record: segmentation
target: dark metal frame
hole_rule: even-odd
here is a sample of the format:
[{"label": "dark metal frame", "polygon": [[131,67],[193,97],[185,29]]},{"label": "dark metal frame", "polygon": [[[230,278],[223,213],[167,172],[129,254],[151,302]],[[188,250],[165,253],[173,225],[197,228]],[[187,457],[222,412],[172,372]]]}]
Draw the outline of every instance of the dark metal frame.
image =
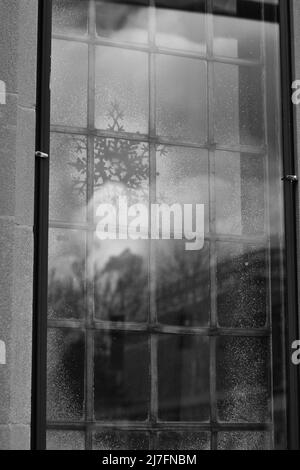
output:
[{"label": "dark metal frame", "polygon": [[[34,290],[34,318],[33,335],[34,339],[33,358],[32,449],[46,449],[46,375],[47,321],[47,279],[48,249],[48,208],[49,186],[49,161],[45,159],[37,159],[36,167],[35,249]],[[36,149],[49,154],[50,116],[50,95],[49,90],[51,43],[51,0],[39,0],[38,73],[37,100],[38,104],[37,115]],[[283,150],[285,163],[284,174],[294,174],[293,141],[294,134],[293,123],[293,109],[290,97],[290,88],[293,76],[290,46],[291,28],[290,13],[290,1],[281,0],[280,16],[282,48],[281,57],[282,81],[283,125]],[[296,240],[295,195],[294,185],[285,182],[285,195],[287,263],[287,305],[288,319],[286,343],[288,348],[298,331],[297,312]],[[291,365],[289,349],[287,355],[288,382],[287,386],[289,415],[289,449],[300,449],[299,436],[299,378],[298,369]],[[216,448],[216,433],[212,430],[212,443]],[[121,329],[122,325],[108,325],[105,327]],[[162,331],[172,330],[172,327],[161,327]],[[211,347],[215,348],[215,339],[211,338]],[[195,328],[190,333],[198,333]],[[215,364],[211,364],[211,368],[215,368]],[[156,403],[150,403],[156,408]],[[210,62],[207,69],[210,70]]]},{"label": "dark metal frame", "polygon": [[[37,158],[35,169],[35,208],[34,231],[34,263],[33,306],[33,343],[32,366],[32,384],[31,449],[46,449],[46,386],[47,326],[47,294],[48,272],[48,234],[49,180],[49,158]],[[38,27],[37,76],[36,138],[36,150],[49,154],[50,116],[50,83],[51,47],[52,0],[39,0]]]},{"label": "dark metal frame", "polygon": [[[293,365],[291,361],[291,347],[293,340],[298,339],[299,331],[298,300],[297,267],[297,263],[299,255],[297,251],[296,204],[296,185],[286,181],[284,194],[285,198],[285,223],[286,245],[286,307],[287,317],[286,331],[287,389],[288,411],[288,443],[289,449],[300,450],[300,392],[299,367]],[[283,168],[284,174],[295,174],[295,139],[296,131],[294,107],[291,100],[291,86],[295,76],[295,69],[293,49],[293,23],[292,0],[281,0],[280,17],[281,49],[282,112],[283,120],[282,124],[283,134]]]}]

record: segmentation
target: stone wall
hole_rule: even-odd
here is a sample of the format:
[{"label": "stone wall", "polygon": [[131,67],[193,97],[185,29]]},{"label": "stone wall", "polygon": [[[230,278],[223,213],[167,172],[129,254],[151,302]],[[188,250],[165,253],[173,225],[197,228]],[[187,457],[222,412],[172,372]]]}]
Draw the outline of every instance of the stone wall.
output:
[{"label": "stone wall", "polygon": [[[36,78],[37,20],[38,0],[0,0],[0,81],[1,85],[0,114],[0,294],[0,337],[2,356],[0,360],[0,449],[27,449],[30,445],[31,379],[32,328],[33,225],[34,205],[34,173]],[[4,346],[7,351],[4,359]]]}]

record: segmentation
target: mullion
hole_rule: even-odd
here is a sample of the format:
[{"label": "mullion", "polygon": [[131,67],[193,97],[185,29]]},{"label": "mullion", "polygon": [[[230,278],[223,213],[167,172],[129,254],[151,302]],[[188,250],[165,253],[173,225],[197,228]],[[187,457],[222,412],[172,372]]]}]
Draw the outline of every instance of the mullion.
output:
[{"label": "mullion", "polygon": [[[270,182],[269,167],[269,159],[270,151],[269,144],[270,142],[268,125],[269,123],[268,114],[267,73],[268,75],[266,49],[266,35],[265,10],[265,2],[262,2],[261,11],[262,16],[261,20],[260,37],[260,55],[262,63],[263,64],[261,78],[262,84],[263,108],[264,143],[267,150],[264,159],[264,178],[263,182],[264,186],[264,213],[265,217],[264,226],[264,232],[268,238],[268,243],[266,249],[266,254],[265,258],[266,266],[266,277],[268,281],[266,288],[266,327],[270,329],[272,328],[272,319],[271,317],[272,311],[271,307],[272,303],[272,290],[271,281],[272,277],[271,272],[271,246],[270,242],[271,238],[270,227],[270,209],[269,186]],[[270,356],[269,361],[269,365],[270,369],[267,375],[268,382],[267,387],[268,392],[271,398],[268,404],[268,414],[272,423],[272,427],[270,430],[270,440],[272,444],[271,448],[275,448],[274,441],[274,400],[273,377],[272,338],[270,332],[269,345],[269,352]]]},{"label": "mullion", "polygon": [[[264,112],[263,116],[264,122],[264,137],[267,150],[265,158],[264,192],[265,196],[265,232],[271,241],[270,224],[270,192],[269,188],[270,180],[270,165],[269,160],[271,140],[269,136],[270,132],[269,127],[269,121],[268,117],[269,113],[268,98],[268,90],[267,81],[268,69],[266,49],[267,48],[266,33],[266,27],[264,19],[265,13],[265,4],[263,1],[262,8],[261,44],[261,58],[264,65],[262,76],[262,80],[263,108]],[[270,438],[273,450],[275,447],[275,431],[274,408],[274,383],[272,338],[270,333],[269,347],[270,359],[270,371],[268,374],[268,388],[271,398],[268,411],[272,421],[272,430],[270,433]],[[269,241],[268,245],[266,265],[268,270],[267,275],[268,282],[266,295],[267,315],[267,321],[266,326],[272,328],[272,275],[271,271],[272,267],[271,258],[271,242]]]},{"label": "mullion", "polygon": [[[207,106],[208,118],[208,132],[209,150],[208,154],[209,174],[209,229],[210,233],[216,233],[216,202],[215,179],[215,153],[214,130],[214,62],[211,60],[207,62],[207,85],[208,89],[207,98],[208,102]],[[216,377],[216,340],[215,336],[211,336],[209,340],[210,362],[209,366],[210,374],[210,415],[211,425],[214,426],[217,421]],[[210,325],[212,329],[217,328],[216,296],[217,292],[216,281],[216,242],[213,240],[210,241],[210,296],[211,300]],[[207,55],[209,59],[213,59],[213,0],[207,0],[206,30]],[[211,431],[211,449],[214,450],[217,448],[217,434]]]},{"label": "mullion", "polygon": [[[211,242],[223,242],[244,244],[249,245],[254,245],[270,243],[269,242],[271,238],[267,236],[263,235],[243,235],[217,234],[207,232],[206,235],[206,241]],[[61,221],[52,219],[51,222],[51,228],[57,228],[75,230],[90,231],[94,233],[97,227],[96,223],[89,224],[62,222]],[[184,237],[181,239],[184,241],[189,241]],[[171,236],[173,233],[171,231]]]},{"label": "mullion", "polygon": [[262,338],[269,337],[271,333],[270,328],[250,329],[224,328],[186,327],[172,326],[159,324],[152,326],[147,323],[129,323],[102,321],[96,321],[91,325],[87,325],[85,321],[75,320],[55,320],[53,319],[48,321],[49,328],[80,329],[103,331],[121,331],[128,332],[132,331],[137,332],[145,332],[150,334],[185,335],[190,336],[221,337],[225,336],[234,337],[249,337]]},{"label": "mullion", "polygon": [[[94,416],[94,389],[93,385],[94,379],[94,333],[92,329],[86,328],[86,350],[85,367],[86,387],[85,391],[86,421],[92,421]],[[94,128],[95,112],[95,47],[93,43],[89,41],[88,48],[88,105],[87,109],[88,119],[88,129]],[[94,187],[94,138],[91,134],[88,138],[87,176],[88,214],[88,224],[92,226],[94,222],[94,209],[93,205]],[[94,266],[88,266],[87,285],[88,308],[86,322],[86,326],[92,325],[94,316],[94,279],[90,275]],[[89,35],[94,37],[96,30],[96,11],[95,0],[89,0],[88,23]],[[88,231],[87,236],[87,251],[89,263],[92,263],[90,253],[93,249],[93,245],[94,235],[92,231]],[[87,426],[86,433],[86,448],[91,450],[91,434]]]},{"label": "mullion", "polygon": [[[247,423],[243,422],[233,423],[216,423],[214,424],[198,422],[170,422],[162,421],[154,425],[148,422],[135,422],[137,421],[125,422],[95,421],[88,424],[89,432],[106,429],[111,430],[131,431],[155,433],[158,431],[180,431],[178,432],[202,431],[215,433],[224,431],[231,432],[250,432],[261,431],[270,432],[272,429],[272,423],[265,422],[257,423],[251,422]],[[59,422],[53,421],[48,424],[48,429],[71,430],[85,430],[86,424],[82,422]]]},{"label": "mullion", "polygon": [[[155,7],[154,2],[150,0],[149,13],[149,39],[150,49],[148,58],[149,104],[149,134],[148,138],[155,137],[156,133],[156,65],[155,54],[153,50],[155,43]],[[156,333],[149,332],[150,342],[150,421],[154,426],[158,420],[158,338]],[[149,297],[149,309],[150,317],[149,319],[150,325],[156,325],[157,321],[156,296],[157,281],[155,259],[155,248],[154,243],[151,239],[151,227],[149,223]],[[156,202],[156,144],[149,141],[149,157],[150,161],[149,182],[149,215],[151,212],[151,205]],[[150,446],[153,447],[156,445],[156,437],[151,433]]]},{"label": "mullion", "polygon": [[[137,142],[146,141],[155,145],[163,145],[185,147],[198,149],[211,150],[212,146],[208,141],[202,143],[180,140],[175,138],[171,139],[163,136],[156,135],[156,136],[145,134],[140,134],[121,132],[117,132],[98,129],[90,129],[57,125],[51,125],[51,132],[54,133],[71,134],[78,135],[91,136],[121,140],[127,140]],[[213,145],[215,150],[217,150],[234,153],[246,153],[264,156],[267,149],[264,147],[246,145],[228,146],[218,143]]]},{"label": "mullion", "polygon": [[263,66],[263,63],[259,60],[253,60],[238,58],[234,58],[215,55],[213,58],[204,54],[198,54],[198,53],[186,50],[180,50],[164,48],[154,45],[150,47],[143,45],[132,43],[121,42],[97,37],[93,38],[82,36],[83,37],[59,34],[53,35],[53,39],[61,40],[84,43],[88,44],[92,42],[94,45],[112,47],[136,51],[157,53],[163,55],[167,55],[211,61],[221,63],[252,67]]}]

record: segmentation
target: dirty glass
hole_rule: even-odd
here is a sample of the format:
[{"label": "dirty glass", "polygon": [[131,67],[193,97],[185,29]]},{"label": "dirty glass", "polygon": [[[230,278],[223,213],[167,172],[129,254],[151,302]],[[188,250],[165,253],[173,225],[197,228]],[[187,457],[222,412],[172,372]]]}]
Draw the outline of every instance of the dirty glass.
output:
[{"label": "dirty glass", "polygon": [[286,420],[284,351],[284,254],[281,133],[279,1],[273,0],[54,0],[53,5],[51,96],[48,328],[47,445],[49,449],[183,449],[278,449],[286,447]]}]

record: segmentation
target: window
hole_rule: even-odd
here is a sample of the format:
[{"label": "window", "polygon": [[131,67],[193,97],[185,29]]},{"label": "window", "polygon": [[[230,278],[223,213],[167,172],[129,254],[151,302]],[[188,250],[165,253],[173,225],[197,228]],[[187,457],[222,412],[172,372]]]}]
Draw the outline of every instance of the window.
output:
[{"label": "window", "polygon": [[[51,98],[49,271],[48,278],[47,448],[106,449],[269,449],[286,447],[286,401],[284,359],[284,249],[282,171],[278,2],[274,0],[180,0],[142,1],[53,0]],[[204,204],[205,241],[202,250],[185,251],[185,240],[176,239],[176,232],[170,240],[122,239],[99,240],[96,235],[98,205],[112,202],[125,195],[129,204]]]}]

